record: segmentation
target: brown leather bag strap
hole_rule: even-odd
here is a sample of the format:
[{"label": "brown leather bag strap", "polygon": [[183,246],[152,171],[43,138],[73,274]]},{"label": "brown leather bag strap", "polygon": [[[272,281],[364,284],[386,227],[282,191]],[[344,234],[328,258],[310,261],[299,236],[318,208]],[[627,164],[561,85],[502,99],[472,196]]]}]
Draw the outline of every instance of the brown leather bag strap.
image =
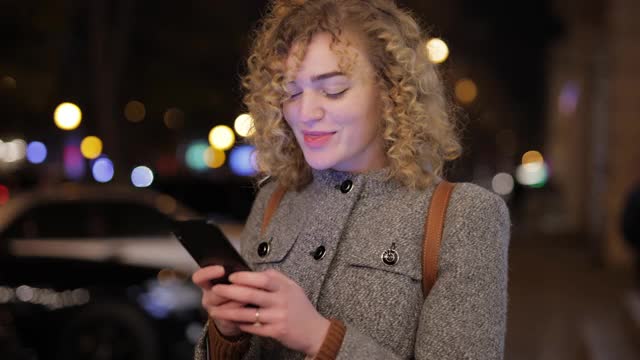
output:
[{"label": "brown leather bag strap", "polygon": [[424,227],[423,260],[423,298],[427,297],[436,280],[438,272],[438,260],[446,213],[450,197],[455,184],[443,180],[437,186],[431,200]]},{"label": "brown leather bag strap", "polygon": [[268,225],[270,222],[273,215],[277,209],[281,200],[286,192],[286,188],[280,185],[279,184],[272,194],[265,210],[261,228],[261,235],[263,235],[266,230]]}]

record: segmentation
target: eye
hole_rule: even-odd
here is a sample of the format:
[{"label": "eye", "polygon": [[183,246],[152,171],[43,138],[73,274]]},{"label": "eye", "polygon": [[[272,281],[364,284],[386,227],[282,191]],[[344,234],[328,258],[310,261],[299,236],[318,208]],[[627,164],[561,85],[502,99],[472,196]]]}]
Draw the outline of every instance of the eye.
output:
[{"label": "eye", "polygon": [[338,91],[324,91],[324,94],[328,97],[334,99],[336,99],[341,97],[350,89],[346,88],[344,90]]}]

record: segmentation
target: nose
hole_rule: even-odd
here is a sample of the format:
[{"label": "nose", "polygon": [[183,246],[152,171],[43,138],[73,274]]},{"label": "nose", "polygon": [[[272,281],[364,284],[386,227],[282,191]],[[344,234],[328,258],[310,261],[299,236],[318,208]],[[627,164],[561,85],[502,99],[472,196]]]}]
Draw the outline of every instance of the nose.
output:
[{"label": "nose", "polygon": [[323,118],[324,114],[324,110],[321,99],[318,95],[311,91],[308,91],[301,94],[302,100],[301,98],[300,104],[299,115],[302,122],[310,122],[317,121]]}]

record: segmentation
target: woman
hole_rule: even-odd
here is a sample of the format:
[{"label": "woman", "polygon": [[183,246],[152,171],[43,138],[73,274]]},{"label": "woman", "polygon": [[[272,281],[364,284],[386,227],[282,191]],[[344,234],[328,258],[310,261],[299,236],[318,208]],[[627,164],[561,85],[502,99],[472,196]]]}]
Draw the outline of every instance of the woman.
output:
[{"label": "woman", "polygon": [[[193,281],[203,289],[202,303],[210,318],[208,330],[196,350],[196,359],[205,359],[208,346],[211,358],[248,359],[335,359],[495,359],[502,358],[505,328],[509,216],[504,202],[498,197],[472,184],[458,184],[451,197],[441,244],[438,280],[425,300],[422,294],[422,244],[426,210],[445,161],[456,158],[461,151],[436,69],[425,59],[423,34],[411,15],[388,0],[273,1],[256,38],[243,83],[248,92],[244,100],[255,120],[254,142],[260,171],[269,177],[258,193],[241,240],[241,252],[255,271],[233,273],[230,285],[211,286],[209,281],[224,275],[221,266],[206,267],[193,274]],[[281,187],[287,189],[267,227],[262,231],[264,211],[275,190]],[[391,252],[397,255],[392,262],[381,255]]]}]

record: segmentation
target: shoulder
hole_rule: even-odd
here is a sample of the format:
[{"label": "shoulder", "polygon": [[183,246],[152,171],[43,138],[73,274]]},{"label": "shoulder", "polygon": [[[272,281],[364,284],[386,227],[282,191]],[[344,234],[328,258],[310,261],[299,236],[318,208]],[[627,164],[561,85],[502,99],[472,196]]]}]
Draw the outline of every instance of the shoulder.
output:
[{"label": "shoulder", "polygon": [[495,219],[504,222],[508,222],[509,214],[508,208],[504,200],[498,195],[472,183],[457,183],[451,196],[449,210],[447,216],[454,218],[451,220],[480,221],[485,221],[489,219]]}]

